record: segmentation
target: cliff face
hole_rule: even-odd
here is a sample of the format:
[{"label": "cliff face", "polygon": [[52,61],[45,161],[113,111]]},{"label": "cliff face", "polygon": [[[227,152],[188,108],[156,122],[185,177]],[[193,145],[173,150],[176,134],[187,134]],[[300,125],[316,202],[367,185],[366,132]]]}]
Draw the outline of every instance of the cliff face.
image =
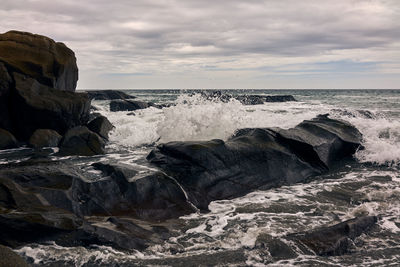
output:
[{"label": "cliff face", "polygon": [[0,35],[0,61],[4,62],[8,69],[17,72],[24,74],[33,78],[43,84],[57,89],[69,91],[75,91],[78,78],[78,70],[76,62],[76,58],[74,52],[63,44],[55,41],[47,37],[26,32],[10,31]]}]

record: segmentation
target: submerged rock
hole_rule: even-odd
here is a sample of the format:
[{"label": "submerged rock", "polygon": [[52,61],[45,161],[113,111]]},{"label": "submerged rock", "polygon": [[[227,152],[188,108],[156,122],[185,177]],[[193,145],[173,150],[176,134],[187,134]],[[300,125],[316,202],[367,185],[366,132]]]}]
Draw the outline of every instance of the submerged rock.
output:
[{"label": "submerged rock", "polygon": [[235,95],[224,93],[221,91],[212,91],[210,92],[204,91],[200,94],[205,98],[211,100],[213,100],[218,99],[219,101],[226,102],[230,101],[231,99],[235,99],[242,103],[244,105],[256,105],[263,104],[266,102],[283,102],[296,101],[296,99],[291,95],[271,95],[267,96],[263,95]]},{"label": "submerged rock", "polygon": [[37,129],[51,129],[56,131],[62,135],[69,129],[76,126],[86,124],[89,117],[90,101],[86,94],[81,94],[58,90],[43,85],[31,78],[15,73],[14,72],[15,86],[15,93],[12,98],[12,116],[15,126],[15,134],[23,140],[27,140],[33,133]]},{"label": "submerged rock", "polygon": [[75,53],[62,43],[57,42],[47,37],[26,32],[10,31],[0,35],[0,60],[7,64],[8,68],[16,72],[22,73],[31,77],[44,85],[61,90],[71,91],[75,91],[78,78],[78,69],[76,63]]},{"label": "submerged rock", "polygon": [[6,130],[0,128],[0,150],[5,149],[16,148],[18,145],[18,143],[16,139],[11,133]]},{"label": "submerged rock", "polygon": [[[287,238],[300,244],[300,248],[305,252],[310,249],[320,256],[338,256],[347,253],[351,247],[352,240],[369,230],[377,221],[377,216],[364,216],[351,219],[329,227],[324,227],[309,231],[309,232],[293,234],[287,236]],[[302,246],[306,246],[306,248],[302,247]]]},{"label": "submerged rock", "polygon": [[149,154],[147,158],[151,163],[156,165],[176,180],[186,191],[191,202],[198,208],[206,211],[209,203],[214,200],[238,197],[257,189],[266,189],[303,181],[312,176],[324,173],[337,162],[344,158],[352,155],[360,145],[362,136],[355,127],[346,122],[330,119],[325,116],[320,116],[312,120],[305,121],[294,128],[287,130],[277,128],[253,129],[242,129],[225,142],[221,140],[182,142],[171,142],[160,145]]},{"label": "submerged rock", "polygon": [[57,133],[56,131],[48,129],[37,129],[30,138],[29,140],[29,144],[30,146],[35,148],[52,147],[57,147],[59,143],[61,140],[62,136]]},{"label": "submerged rock", "polygon": [[79,126],[68,130],[68,131],[61,140],[59,153],[62,155],[70,155],[91,156],[105,153],[105,143],[103,139],[97,134],[91,131],[85,126]]},{"label": "submerged rock", "polygon": [[114,127],[111,123],[106,117],[102,116],[99,116],[97,117],[88,123],[87,127],[93,132],[97,133],[99,135],[103,138],[107,140],[108,140],[108,135],[109,133]]},{"label": "submerged rock", "polygon": [[129,95],[124,92],[116,90],[89,90],[87,91],[86,91],[91,99],[98,100],[114,100],[133,99],[137,97]]},{"label": "submerged rock", "polygon": [[154,105],[154,104],[141,101],[125,100],[112,100],[110,103],[110,111],[114,111],[112,112],[119,111],[132,111],[140,109],[144,109]]}]

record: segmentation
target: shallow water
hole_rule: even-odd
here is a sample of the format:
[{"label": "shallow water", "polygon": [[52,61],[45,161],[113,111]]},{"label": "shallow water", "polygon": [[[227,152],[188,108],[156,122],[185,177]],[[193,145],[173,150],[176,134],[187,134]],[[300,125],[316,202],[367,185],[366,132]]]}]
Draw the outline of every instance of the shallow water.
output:
[{"label": "shallow water", "polygon": [[[291,128],[306,119],[310,119],[319,114],[329,113],[331,117],[347,120],[356,126],[363,134],[365,149],[357,152],[354,161],[346,163],[343,167],[305,183],[264,191],[257,191],[236,199],[216,201],[209,204],[210,213],[196,213],[185,216],[173,222],[175,227],[167,241],[161,244],[155,244],[143,251],[117,251],[108,247],[84,247],[65,248],[52,244],[42,245],[34,244],[18,249],[18,253],[28,258],[34,265],[41,266],[63,265],[88,266],[243,266],[289,266],[294,265],[317,266],[396,266],[400,260],[400,91],[392,90],[278,90],[229,91],[229,93],[269,94],[292,94],[299,102],[267,103],[263,105],[245,106],[235,100],[225,103],[215,100],[206,100],[194,92],[172,90],[156,91],[127,91],[142,100],[164,103],[173,103],[177,105],[161,109],[150,108],[134,112],[134,116],[124,112],[109,112],[107,101],[97,101],[93,103],[116,127],[111,136],[107,155],[93,158],[65,158],[73,161],[79,166],[93,172],[88,164],[95,161],[116,162],[133,165],[146,173],[151,167],[144,158],[156,144],[169,141],[226,139],[238,129],[246,127],[272,127]],[[293,244],[283,238],[286,234],[310,230],[320,226],[331,225],[356,216],[367,215],[377,215],[381,218],[376,226],[369,233],[356,239],[351,254],[337,257],[321,257],[313,255],[305,255]],[[273,258],[267,248],[259,247],[255,242],[260,235],[266,235],[282,240],[295,252],[292,258]],[[0,164],[20,160],[9,155],[0,157]]]}]

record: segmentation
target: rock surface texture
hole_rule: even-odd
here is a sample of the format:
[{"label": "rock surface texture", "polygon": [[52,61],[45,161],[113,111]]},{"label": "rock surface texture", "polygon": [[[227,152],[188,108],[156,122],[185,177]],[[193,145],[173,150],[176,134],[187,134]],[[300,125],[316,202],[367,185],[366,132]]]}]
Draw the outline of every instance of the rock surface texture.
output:
[{"label": "rock surface texture", "polygon": [[69,91],[75,91],[78,78],[78,69],[76,63],[75,53],[62,43],[57,42],[47,37],[26,32],[10,31],[0,35],[0,60],[6,64],[9,70],[16,72],[23,73],[43,84],[57,89]]},{"label": "rock surface texture", "polygon": [[360,145],[362,136],[358,130],[347,122],[330,119],[323,115],[311,120],[303,122],[294,128],[287,130],[277,128],[253,129],[242,129],[237,131],[235,135],[226,141],[218,140],[195,142],[172,142],[160,145],[147,156],[148,160],[176,179],[186,191],[191,202],[198,208],[202,210],[207,210],[208,204],[214,200],[232,198],[244,195],[256,189],[265,189],[300,182],[310,177],[324,173],[337,162],[352,155]]},{"label": "rock surface texture", "polygon": [[131,99],[136,98],[136,97],[129,95],[124,92],[116,90],[88,90],[87,93],[91,99],[98,100],[108,100],[127,99]]},{"label": "rock surface texture", "polygon": [[[82,125],[86,125],[89,119],[91,99],[86,93],[75,93],[78,77],[78,70],[74,52],[62,43],[58,43],[47,37],[25,32],[11,31],[0,35],[0,128],[8,131],[22,144],[27,143],[36,130],[46,129],[55,131],[62,136],[70,129]],[[30,143],[35,147],[45,145],[45,143]],[[48,144],[53,146],[54,141]],[[34,136],[38,142],[38,136]]]}]

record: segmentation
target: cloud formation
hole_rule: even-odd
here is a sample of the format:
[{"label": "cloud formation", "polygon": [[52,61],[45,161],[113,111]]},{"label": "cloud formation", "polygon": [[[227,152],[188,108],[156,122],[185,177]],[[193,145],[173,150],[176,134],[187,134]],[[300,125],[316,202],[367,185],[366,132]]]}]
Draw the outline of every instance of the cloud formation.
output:
[{"label": "cloud formation", "polygon": [[76,52],[80,71],[79,88],[277,88],[398,88],[400,69],[400,2],[396,0],[340,0],[332,1],[310,0],[301,1],[293,0],[272,1],[252,0],[243,1],[193,0],[117,0],[113,1],[97,0],[71,0],[67,1],[53,0],[3,0],[0,9],[0,33],[13,29],[23,30],[46,35],[65,43]]}]

